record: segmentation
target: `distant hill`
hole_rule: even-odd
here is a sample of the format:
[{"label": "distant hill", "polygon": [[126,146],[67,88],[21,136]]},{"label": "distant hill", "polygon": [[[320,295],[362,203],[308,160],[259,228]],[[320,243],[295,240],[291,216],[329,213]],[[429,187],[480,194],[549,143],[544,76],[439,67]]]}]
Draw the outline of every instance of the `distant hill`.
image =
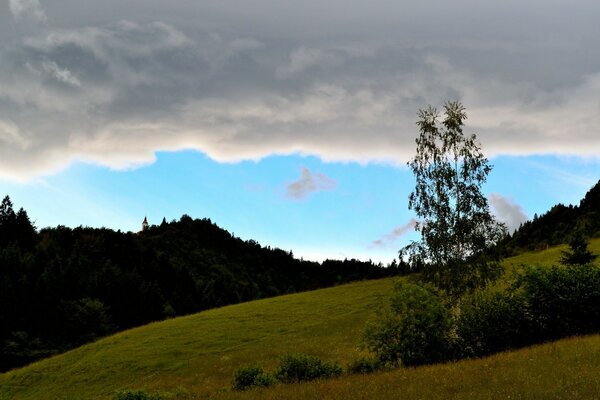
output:
[{"label": "distant hill", "polygon": [[518,254],[523,251],[545,249],[549,247],[567,242],[575,230],[581,230],[588,238],[600,236],[600,181],[589,190],[578,206],[567,206],[560,204],[554,206],[548,212],[525,223],[512,235],[506,238],[502,245],[505,255],[511,255]]},{"label": "distant hill", "polygon": [[185,214],[179,221],[165,222],[139,233],[125,233],[108,229],[54,227],[36,232],[24,210],[14,211],[7,196],[0,207],[0,371],[22,365],[42,357],[61,352],[110,333],[151,322],[216,307],[284,294],[331,286],[351,281],[384,277],[396,273],[395,269],[356,260],[313,262],[296,259],[291,252],[262,246],[253,240],[245,241],[220,228],[208,219],[193,219]]}]

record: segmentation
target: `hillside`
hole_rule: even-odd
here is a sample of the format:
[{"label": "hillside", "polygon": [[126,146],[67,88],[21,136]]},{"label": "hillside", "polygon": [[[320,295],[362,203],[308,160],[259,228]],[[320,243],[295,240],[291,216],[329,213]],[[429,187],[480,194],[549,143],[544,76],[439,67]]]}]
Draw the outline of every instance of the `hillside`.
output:
[{"label": "hillside", "polygon": [[[384,398],[439,399],[539,398],[550,399],[587,399],[597,397],[600,391],[597,375],[600,370],[600,335],[570,339],[475,360],[416,368],[402,369],[365,376],[344,376],[338,379],[306,384],[286,385],[240,393],[231,391],[232,372],[240,365],[257,362],[268,368],[273,368],[279,356],[291,352],[303,352],[320,356],[323,360],[335,360],[344,365],[359,355],[357,343],[365,323],[373,314],[381,300],[391,290],[393,278],[347,284],[331,288],[238,304],[152,324],[117,334],[58,356],[0,375],[0,399],[51,399],[70,400],[109,399],[118,390],[134,388],[178,394],[178,399],[249,399],[332,398],[361,399]],[[551,265],[560,254],[558,248],[544,252],[525,254],[506,261],[506,267],[537,260],[538,264]],[[592,243],[593,250],[600,251],[600,238]]]},{"label": "hillside", "polygon": [[383,399],[428,400],[479,400],[502,399],[587,400],[600,398],[600,381],[598,377],[600,369],[600,334],[591,337],[574,338],[511,352],[503,353],[481,359],[423,367],[402,369],[370,375],[346,376],[333,380],[296,385],[282,385],[264,390],[239,394],[224,392],[217,394],[213,399],[329,399],[333,400],[342,399],[362,400]]},{"label": "hillside", "polygon": [[[521,265],[535,265],[548,266],[560,264],[560,259],[562,255],[562,251],[568,250],[568,246],[563,244],[558,246],[550,247],[544,250],[525,252],[518,255],[504,259],[502,263],[506,268],[517,267]],[[595,264],[600,265],[600,244],[600,238],[589,239],[588,248],[592,253],[599,255],[595,260]]]},{"label": "hillside", "polygon": [[108,399],[116,389],[135,387],[172,391],[179,387],[201,394],[213,394],[229,389],[234,369],[243,364],[259,360],[267,365],[274,364],[279,356],[290,351],[312,353],[324,358],[347,362],[354,356],[358,337],[366,321],[371,315],[380,297],[386,295],[392,286],[391,278],[357,283],[230,306],[152,324],[117,334],[60,355],[34,363],[26,367],[0,375],[0,397],[20,399]]},{"label": "hillside", "polygon": [[54,227],[36,231],[24,210],[14,211],[10,199],[6,196],[0,207],[0,371],[24,365],[34,360],[70,349],[110,333],[156,321],[235,303],[325,287],[361,279],[381,278],[395,272],[380,265],[354,260],[313,262],[296,259],[291,252],[262,246],[254,241],[237,238],[208,219],[194,219],[185,215],[178,221],[166,222],[137,233],[115,231],[108,229]]},{"label": "hillside", "polygon": [[574,230],[580,230],[588,237],[600,237],[600,181],[586,193],[578,206],[558,204],[541,216],[536,216],[531,220],[526,222],[515,232],[502,243],[502,247],[505,254],[512,255],[531,250],[540,250],[563,243],[567,243]]}]

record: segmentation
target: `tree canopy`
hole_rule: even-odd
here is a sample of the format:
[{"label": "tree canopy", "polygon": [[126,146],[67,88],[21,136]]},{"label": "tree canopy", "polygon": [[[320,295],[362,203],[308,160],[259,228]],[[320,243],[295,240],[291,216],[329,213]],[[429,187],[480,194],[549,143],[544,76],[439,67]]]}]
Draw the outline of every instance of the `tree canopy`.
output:
[{"label": "tree canopy", "polygon": [[416,185],[409,198],[409,208],[415,211],[418,219],[415,229],[421,233],[421,239],[400,250],[401,256],[408,255],[411,264],[422,266],[424,274],[438,285],[451,292],[474,286],[492,277],[495,267],[482,257],[490,247],[505,235],[506,228],[491,215],[487,199],[481,192],[481,188],[492,168],[482,151],[475,134],[467,136],[462,129],[467,116],[464,106],[458,101],[444,104],[444,119],[440,123],[438,111],[433,106],[418,111],[419,135],[416,140],[416,155],[407,164],[415,175]]}]

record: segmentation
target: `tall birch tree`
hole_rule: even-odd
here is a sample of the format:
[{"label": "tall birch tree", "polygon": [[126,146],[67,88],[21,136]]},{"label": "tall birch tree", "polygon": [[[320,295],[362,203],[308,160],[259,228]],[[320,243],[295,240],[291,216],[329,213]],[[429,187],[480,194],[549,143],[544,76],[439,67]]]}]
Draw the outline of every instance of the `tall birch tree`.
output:
[{"label": "tall birch tree", "polygon": [[425,277],[437,285],[452,293],[459,293],[469,288],[477,286],[493,278],[499,270],[498,263],[490,259],[488,249],[506,234],[506,227],[495,220],[490,211],[487,199],[480,190],[492,168],[488,160],[483,154],[475,134],[465,135],[463,128],[467,115],[464,107],[459,101],[444,104],[444,119],[440,122],[439,112],[432,106],[418,111],[419,136],[416,140],[416,155],[407,163],[416,178],[415,190],[409,195],[409,207],[416,213],[418,220],[415,228],[421,235],[421,239],[400,250],[401,257],[408,256],[411,264],[421,266]]}]

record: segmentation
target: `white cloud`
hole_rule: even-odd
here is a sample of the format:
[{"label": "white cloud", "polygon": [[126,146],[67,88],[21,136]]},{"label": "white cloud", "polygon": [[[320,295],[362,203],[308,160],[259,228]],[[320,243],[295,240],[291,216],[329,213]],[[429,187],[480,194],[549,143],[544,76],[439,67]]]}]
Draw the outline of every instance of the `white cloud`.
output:
[{"label": "white cloud", "polygon": [[511,233],[518,229],[520,225],[528,220],[528,218],[522,207],[511,198],[506,197],[496,193],[491,193],[488,197],[491,206],[492,212],[500,222],[504,222]]},{"label": "white cloud", "polygon": [[395,227],[392,231],[384,235],[380,238],[373,241],[370,245],[370,247],[377,247],[384,248],[394,244],[399,238],[408,233],[414,230],[417,220],[412,217],[406,224]]},{"label": "white cloud", "polygon": [[286,196],[296,200],[301,200],[306,198],[311,194],[318,191],[331,190],[335,188],[337,184],[334,180],[321,173],[312,173],[307,167],[302,167],[301,177],[297,180],[290,183],[286,186]]},{"label": "white cloud", "polygon": [[46,14],[39,1],[40,0],[9,0],[9,7],[12,14],[15,19],[30,18],[37,21],[41,22],[45,22],[47,18]]}]

